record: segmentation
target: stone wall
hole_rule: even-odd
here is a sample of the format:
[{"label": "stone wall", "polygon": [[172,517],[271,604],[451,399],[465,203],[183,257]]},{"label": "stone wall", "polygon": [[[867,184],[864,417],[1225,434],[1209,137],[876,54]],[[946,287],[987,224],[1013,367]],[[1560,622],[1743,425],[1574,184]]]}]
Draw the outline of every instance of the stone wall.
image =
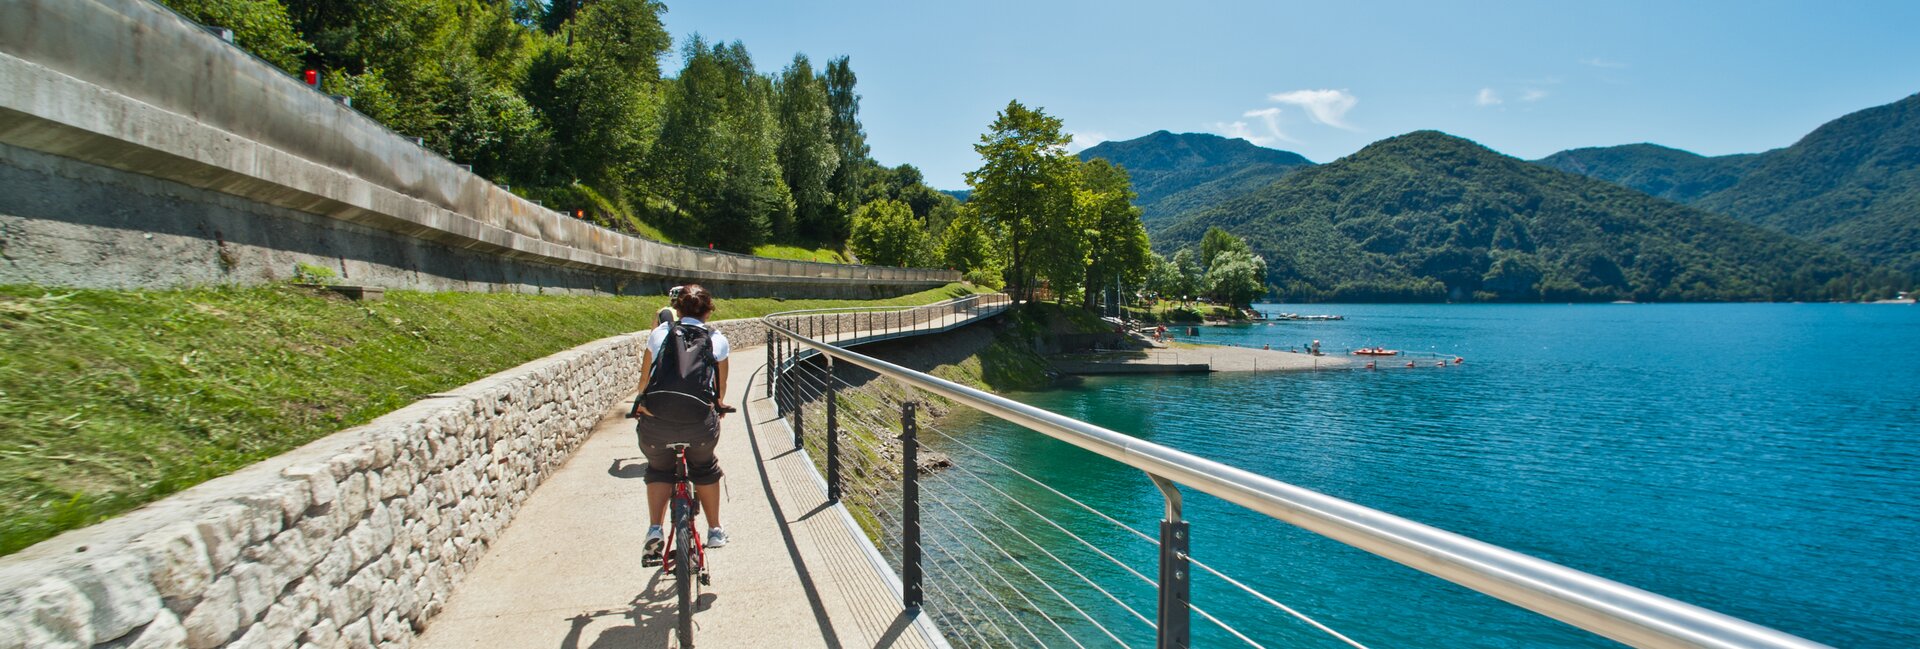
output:
[{"label": "stone wall", "polygon": [[0,560],[0,647],[321,647],[406,646],[500,534],[527,496],[568,457],[600,418],[613,411],[637,382],[640,333],[603,339],[423,400],[371,422],[209,482],[110,521],[52,539]]},{"label": "stone wall", "polygon": [[[422,400],[397,411],[96,525],[64,534],[0,560],[0,649],[408,646],[513,518],[521,502],[572,454],[600,418],[616,412],[637,386],[644,331],[595,341]],[[713,323],[742,350],[763,344],[767,331],[758,318]]]}]

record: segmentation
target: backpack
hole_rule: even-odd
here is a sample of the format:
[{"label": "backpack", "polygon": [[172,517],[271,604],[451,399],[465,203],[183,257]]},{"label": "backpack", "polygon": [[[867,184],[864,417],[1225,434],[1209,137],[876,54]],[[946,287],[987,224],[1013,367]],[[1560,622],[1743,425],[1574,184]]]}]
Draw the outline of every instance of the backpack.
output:
[{"label": "backpack", "polygon": [[711,332],[703,326],[675,322],[669,329],[651,372],[648,384],[638,398],[654,416],[666,421],[682,423],[703,422],[714,413],[713,406],[717,398],[714,388],[717,363],[713,355]]}]

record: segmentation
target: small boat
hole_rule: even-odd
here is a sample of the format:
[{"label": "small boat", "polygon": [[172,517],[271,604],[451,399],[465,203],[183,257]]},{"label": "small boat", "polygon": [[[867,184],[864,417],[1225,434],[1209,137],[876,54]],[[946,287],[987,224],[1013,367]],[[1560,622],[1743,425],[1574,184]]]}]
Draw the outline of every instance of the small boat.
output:
[{"label": "small boat", "polygon": [[1356,355],[1371,356],[1394,356],[1399,354],[1400,350],[1391,350],[1379,347],[1363,348],[1352,351],[1352,354]]}]

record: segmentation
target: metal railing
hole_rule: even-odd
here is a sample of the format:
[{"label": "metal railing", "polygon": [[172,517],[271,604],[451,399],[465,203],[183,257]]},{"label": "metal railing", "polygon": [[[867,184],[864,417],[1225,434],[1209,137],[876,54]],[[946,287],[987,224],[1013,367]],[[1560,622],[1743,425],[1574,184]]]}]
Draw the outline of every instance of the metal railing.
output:
[{"label": "metal railing", "polygon": [[[1121,636],[1025,564],[1046,557],[1115,604],[1152,630],[1157,648],[1188,647],[1191,641],[1190,614],[1197,614],[1251,646],[1262,645],[1190,601],[1191,570],[1200,569],[1345,644],[1358,647],[1359,643],[1188,554],[1189,523],[1183,516],[1181,487],[1192,489],[1613,640],[1637,647],[1813,648],[1824,645],[1626,585],[1040,409],[845,349],[846,345],[955,327],[986,311],[979,298],[968,304],[953,303],[902,311],[826,310],[767,315],[770,383],[781,414],[792,417],[796,446],[814,445],[825,457],[829,497],[844,497],[843,470],[871,472],[899,483],[900,508],[873,512],[870,533],[897,549],[904,607],[916,610],[938,596],[954,624],[971,634],[968,645],[1052,646],[1041,638],[1063,637],[1075,647],[1102,636],[1129,647]],[[1058,531],[1091,551],[1079,566],[1060,557],[1068,547],[1048,548],[966,494],[932,497],[933,510],[923,509],[917,455],[926,446],[918,439],[928,431],[959,448],[973,446],[917,416],[913,399],[850,409],[848,366],[1054,438],[1142,472],[1164,497],[1165,510],[1156,539],[982,452],[971,456],[1036,486],[1156,547],[1158,575],[1151,578],[1006,492],[976,469],[955,463],[954,472],[985,486]],[[928,550],[947,561],[992,562],[1020,569],[959,574],[978,589],[924,589]],[[1154,590],[1154,612],[1141,612],[1084,574],[1108,562]],[[825,403],[824,434],[806,434],[807,409]],[[1036,599],[1063,601],[1072,613],[1034,615]],[[953,515],[923,526],[922,515],[936,509]],[[1009,575],[1042,587],[1025,589],[1009,580]],[[985,541],[971,546],[955,541],[961,536]],[[855,429],[869,431],[865,437],[846,434]]]}]

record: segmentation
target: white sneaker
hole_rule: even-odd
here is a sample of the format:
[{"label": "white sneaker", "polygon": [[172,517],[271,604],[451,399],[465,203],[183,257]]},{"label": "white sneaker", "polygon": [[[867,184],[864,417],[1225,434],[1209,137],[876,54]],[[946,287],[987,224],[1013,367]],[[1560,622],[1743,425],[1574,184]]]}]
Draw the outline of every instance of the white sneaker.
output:
[{"label": "white sneaker", "polygon": [[706,548],[719,548],[724,546],[729,542],[729,538],[725,530],[720,527],[714,527],[710,529],[705,541]]},{"label": "white sneaker", "polygon": [[642,566],[651,566],[660,565],[663,557],[664,543],[664,531],[661,525],[649,526],[643,548]]}]

